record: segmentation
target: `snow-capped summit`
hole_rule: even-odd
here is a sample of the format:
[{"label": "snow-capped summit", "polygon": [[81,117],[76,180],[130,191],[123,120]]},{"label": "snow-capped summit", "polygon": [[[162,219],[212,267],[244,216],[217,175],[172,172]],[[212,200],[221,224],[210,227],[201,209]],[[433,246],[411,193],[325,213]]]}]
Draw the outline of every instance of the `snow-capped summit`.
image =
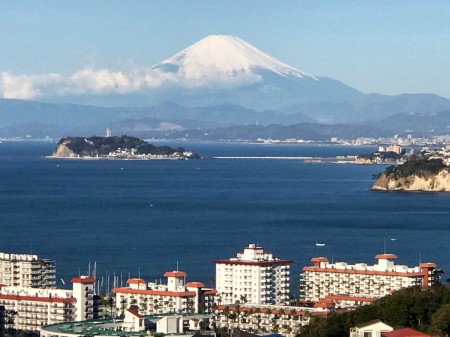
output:
[{"label": "snow-capped summit", "polygon": [[282,62],[266,54],[240,38],[232,36],[220,35],[210,35],[169,58],[154,66],[153,69],[161,71],[165,73],[172,73],[180,80],[193,81],[197,82],[197,85],[210,83],[235,84],[261,81],[261,72],[267,72],[274,73],[283,77],[304,78],[317,79],[313,76],[305,73]]}]

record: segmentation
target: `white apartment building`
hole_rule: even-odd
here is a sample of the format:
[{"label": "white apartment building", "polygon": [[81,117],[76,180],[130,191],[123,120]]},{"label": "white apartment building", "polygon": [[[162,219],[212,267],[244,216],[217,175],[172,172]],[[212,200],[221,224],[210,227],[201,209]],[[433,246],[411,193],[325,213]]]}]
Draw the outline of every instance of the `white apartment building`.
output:
[{"label": "white apartment building", "polygon": [[96,318],[98,309],[95,302],[93,297],[94,295],[95,280],[93,277],[81,276],[79,277],[75,277],[71,279],[73,286],[73,295],[76,299],[75,305],[76,309],[75,314],[76,312],[75,321],[81,321]]},{"label": "white apartment building", "polygon": [[301,327],[308,324],[312,316],[323,316],[327,315],[329,311],[325,308],[318,308],[291,306],[263,305],[218,305],[211,316],[210,323],[217,331],[221,328],[238,329],[261,335],[261,334],[274,333],[289,337],[297,336]]},{"label": "white apartment building", "polygon": [[413,267],[409,267],[405,265],[396,265],[394,261],[398,257],[393,254],[379,254],[374,257],[379,261],[374,265],[368,265],[364,263],[350,264],[343,262],[330,263],[326,257],[316,257],[312,259],[313,265],[304,267],[300,289],[301,295],[304,300],[315,302],[326,298],[331,299],[336,295],[341,295],[345,296],[345,300],[340,301],[344,307],[346,302],[351,303],[351,297],[357,297],[361,299],[360,304],[369,303],[368,298],[380,298],[402,288],[418,285],[424,288],[427,288],[440,278],[440,272],[436,268],[436,264],[432,263],[421,263],[417,266]]},{"label": "white apartment building", "polygon": [[264,304],[287,304],[289,300],[290,272],[290,265],[295,262],[291,260],[282,260],[271,253],[265,252],[263,248],[254,244],[249,244],[242,252],[227,260],[215,260],[216,268],[216,286],[218,294],[216,300],[217,304],[233,304],[237,302],[241,303]]},{"label": "white apartment building", "polygon": [[36,288],[16,286],[0,286],[0,306],[4,306],[6,310],[12,310],[17,313],[14,317],[14,324],[5,326],[11,328],[29,331],[39,331],[40,326],[56,323],[89,319],[93,319],[94,303],[92,296],[87,294],[87,289],[93,289],[95,279],[86,277],[72,278],[73,286],[73,290],[69,290],[49,288]]},{"label": "white apartment building", "polygon": [[114,288],[112,292],[116,294],[116,311],[120,314],[124,314],[125,310],[131,308],[142,315],[174,313],[207,313],[211,312],[214,301],[216,290],[207,288],[202,282],[190,282],[186,283],[186,273],[182,271],[171,271],[164,274],[167,279],[167,284],[157,284],[153,282],[147,282],[143,279],[139,278],[131,278],[127,280],[128,287]]},{"label": "white apartment building", "polygon": [[56,280],[55,261],[41,258],[36,255],[20,254],[0,253],[0,284],[8,286],[30,287],[38,288],[55,287]]}]

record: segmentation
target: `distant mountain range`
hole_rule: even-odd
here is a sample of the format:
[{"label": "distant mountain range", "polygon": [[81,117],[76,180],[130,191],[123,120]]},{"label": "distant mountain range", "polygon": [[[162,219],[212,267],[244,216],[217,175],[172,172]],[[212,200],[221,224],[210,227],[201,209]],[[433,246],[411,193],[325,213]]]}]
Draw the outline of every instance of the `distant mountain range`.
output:
[{"label": "distant mountain range", "polygon": [[[164,134],[199,133],[203,130],[226,129],[248,124],[257,129],[276,124],[280,126],[297,125],[310,129],[331,129],[326,134],[340,134],[340,125],[349,124],[347,135],[353,134],[349,130],[378,130],[379,134],[409,132],[446,132],[450,121],[450,100],[431,94],[409,94],[394,96],[374,94],[365,94],[334,79],[311,75],[279,61],[239,38],[230,36],[215,35],[206,38],[152,67],[148,75],[158,79],[159,84],[125,93],[93,94],[54,96],[46,96],[43,102],[0,99],[0,137],[24,136],[28,134],[32,137],[103,134],[106,127],[111,127],[115,133],[143,136],[157,133]],[[322,127],[312,127],[317,124],[328,124]],[[289,133],[288,129],[284,127],[283,132]]]}]

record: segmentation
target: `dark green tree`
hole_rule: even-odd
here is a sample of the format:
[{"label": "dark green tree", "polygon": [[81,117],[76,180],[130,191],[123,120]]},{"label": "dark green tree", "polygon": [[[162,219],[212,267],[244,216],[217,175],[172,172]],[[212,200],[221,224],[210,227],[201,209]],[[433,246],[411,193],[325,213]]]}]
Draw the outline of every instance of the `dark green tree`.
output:
[{"label": "dark green tree", "polygon": [[436,332],[439,333],[440,336],[444,337],[448,337],[450,334],[450,304],[444,304],[432,315],[431,322],[431,329]]}]

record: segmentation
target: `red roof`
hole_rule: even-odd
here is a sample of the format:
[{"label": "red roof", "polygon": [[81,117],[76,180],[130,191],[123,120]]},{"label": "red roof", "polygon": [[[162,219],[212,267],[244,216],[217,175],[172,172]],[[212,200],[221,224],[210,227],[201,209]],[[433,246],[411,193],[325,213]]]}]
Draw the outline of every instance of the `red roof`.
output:
[{"label": "red roof", "polygon": [[217,290],[215,289],[211,289],[207,290],[203,293],[206,295],[212,295],[217,294]]},{"label": "red roof", "polygon": [[28,296],[14,295],[10,295],[0,294],[0,299],[10,300],[23,301],[43,302],[58,303],[67,303],[76,302],[76,299],[72,297],[66,298],[46,297]]},{"label": "red roof", "polygon": [[405,328],[401,329],[395,330],[388,332],[381,332],[382,336],[387,337],[431,337],[431,336],[422,332],[409,328]]},{"label": "red roof", "polygon": [[333,305],[333,300],[326,298],[324,299],[322,299],[316,302],[313,307],[316,308],[331,308],[335,305]]},{"label": "red roof", "polygon": [[328,311],[317,311],[315,312],[314,312],[309,313],[313,316],[326,316],[328,315]]},{"label": "red roof", "polygon": [[375,298],[365,297],[358,296],[360,297],[355,296],[337,295],[328,295],[324,298],[331,300],[337,301],[341,300],[346,301],[370,302],[374,302],[378,299]]},{"label": "red roof", "polygon": [[115,293],[128,293],[132,294],[153,295],[162,296],[177,297],[183,297],[194,296],[197,294],[193,291],[177,292],[170,291],[152,290],[131,289],[131,288],[124,287],[122,288],[114,288],[113,291]]},{"label": "red roof", "polygon": [[375,257],[375,259],[397,259],[397,256],[394,254],[377,254]]},{"label": "red roof", "polygon": [[418,265],[422,268],[436,268],[437,265],[434,263],[421,263]]},{"label": "red roof", "polygon": [[399,272],[387,271],[365,270],[346,269],[334,268],[322,268],[318,266],[307,266],[303,268],[303,271],[308,272],[336,273],[353,274],[375,275],[390,276],[414,277],[424,277],[423,271],[415,272]]},{"label": "red roof", "polygon": [[145,284],[145,280],[140,278],[131,278],[127,280],[127,283],[130,284]]},{"label": "red roof", "polygon": [[139,318],[143,318],[143,316],[139,314],[139,313],[134,310],[129,308],[130,309],[126,309],[126,310],[135,316]]},{"label": "red roof", "polygon": [[[293,314],[292,310],[287,309],[285,310],[271,309],[265,308],[245,307],[240,307],[240,311],[243,312],[247,312],[251,310],[253,310],[254,313],[258,308],[260,313],[266,313],[270,311],[273,314],[291,315]],[[219,310],[224,310],[226,306],[227,307],[228,307],[230,311],[235,311],[235,308],[232,304],[231,306],[227,305],[220,305],[216,307]],[[295,310],[295,315],[303,316],[305,315],[305,311],[297,310]]]},{"label": "red roof", "polygon": [[329,260],[325,257],[313,257],[311,260],[311,262],[329,262]]},{"label": "red roof", "polygon": [[195,288],[202,288],[206,286],[201,282],[188,282],[186,285],[186,287]]},{"label": "red roof", "polygon": [[86,284],[93,283],[95,282],[95,278],[91,277],[73,277],[71,280],[72,283],[79,283]]},{"label": "red roof", "polygon": [[163,275],[166,277],[185,277],[188,275],[184,272],[180,271],[174,271],[170,272],[167,272]]}]

